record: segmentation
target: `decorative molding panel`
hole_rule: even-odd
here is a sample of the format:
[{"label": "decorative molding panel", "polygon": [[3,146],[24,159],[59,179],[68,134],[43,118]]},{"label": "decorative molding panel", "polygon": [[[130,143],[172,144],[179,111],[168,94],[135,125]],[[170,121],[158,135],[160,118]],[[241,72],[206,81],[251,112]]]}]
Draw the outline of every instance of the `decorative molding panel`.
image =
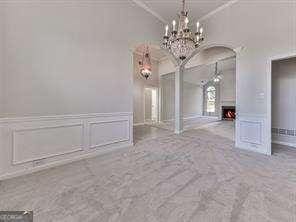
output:
[{"label": "decorative molding panel", "polygon": [[78,124],[76,125],[66,125],[45,127],[17,130],[13,130],[13,164],[20,164],[41,159],[43,159],[59,155],[63,155],[74,152],[81,151],[83,150],[83,124]]},{"label": "decorative molding panel", "polygon": [[240,141],[243,142],[260,145],[262,144],[262,122],[250,121],[246,121],[242,120],[241,122],[240,120]]},{"label": "decorative molding panel", "polygon": [[116,121],[98,122],[92,122],[89,124],[90,132],[90,148],[95,148],[115,143],[121,142],[128,141],[130,136],[129,133],[129,124],[128,120],[114,120]]},{"label": "decorative molding panel", "polygon": [[271,154],[270,149],[270,144],[268,144],[268,132],[270,132],[270,128],[268,131],[266,116],[260,115],[248,115],[250,114],[244,115],[240,114],[237,119],[236,122],[236,147],[248,150],[265,154],[269,155]]},{"label": "decorative molding panel", "polygon": [[0,119],[1,152],[0,159],[0,179],[9,178],[40,170],[89,157],[95,156],[121,148],[127,147],[133,145],[133,118],[132,113],[104,113],[102,114],[66,115],[56,116],[35,117],[13,118],[5,118]]}]

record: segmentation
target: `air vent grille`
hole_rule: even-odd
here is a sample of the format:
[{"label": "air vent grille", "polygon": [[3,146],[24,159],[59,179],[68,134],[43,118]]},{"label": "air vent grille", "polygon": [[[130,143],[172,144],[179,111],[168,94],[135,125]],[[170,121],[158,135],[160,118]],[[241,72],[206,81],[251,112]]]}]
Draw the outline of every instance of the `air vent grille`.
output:
[{"label": "air vent grille", "polygon": [[272,128],[272,134],[279,135],[294,136],[296,136],[296,130],[292,129],[275,128]]}]

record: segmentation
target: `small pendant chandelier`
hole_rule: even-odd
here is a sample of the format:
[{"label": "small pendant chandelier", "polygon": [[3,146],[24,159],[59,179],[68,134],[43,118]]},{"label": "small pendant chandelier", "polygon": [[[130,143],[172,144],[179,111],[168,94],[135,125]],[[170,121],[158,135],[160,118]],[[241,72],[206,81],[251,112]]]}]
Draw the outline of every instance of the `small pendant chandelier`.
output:
[{"label": "small pendant chandelier", "polygon": [[143,60],[139,61],[139,66],[140,74],[147,80],[150,76],[152,72],[152,68],[150,55],[148,45],[145,49],[145,51],[143,53],[142,59]]},{"label": "small pendant chandelier", "polygon": [[185,0],[182,0],[182,10],[179,15],[179,24],[177,29],[176,27],[176,23],[175,19],[172,23],[172,31],[170,35],[169,36],[168,30],[169,32],[169,27],[167,24],[165,28],[165,33],[163,45],[166,49],[170,50],[173,55],[177,58],[181,60],[185,59],[193,53],[194,49],[199,47],[201,43],[204,39],[203,34],[203,28],[201,27],[199,22],[196,23],[196,27],[197,29],[194,35],[192,33],[188,26],[189,21],[188,16],[188,11],[185,11]]},{"label": "small pendant chandelier", "polygon": [[213,79],[214,82],[216,83],[220,82],[221,78],[222,80],[221,72],[218,72],[218,62],[216,62],[215,65],[215,71]]}]

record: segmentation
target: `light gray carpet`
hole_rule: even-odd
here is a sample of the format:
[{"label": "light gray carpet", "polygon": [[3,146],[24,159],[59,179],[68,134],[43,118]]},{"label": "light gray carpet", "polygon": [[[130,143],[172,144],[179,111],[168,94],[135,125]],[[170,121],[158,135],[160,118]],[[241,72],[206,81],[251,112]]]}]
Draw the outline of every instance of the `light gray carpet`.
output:
[{"label": "light gray carpet", "polygon": [[218,136],[204,130],[192,130],[180,135],[166,135],[158,138],[138,142],[134,147],[100,157],[82,161],[40,172],[27,176],[1,182],[0,189],[0,210],[34,210],[36,222],[54,221],[85,222],[89,221],[98,222],[190,222],[236,222],[273,222],[296,222],[296,155],[294,150],[277,148],[275,155],[271,157],[235,149],[233,141]]},{"label": "light gray carpet", "polygon": [[[183,122],[184,130],[193,129],[201,127],[211,123],[219,122],[219,121],[218,117],[212,117],[200,116],[202,117],[197,117],[188,119],[184,119]],[[165,129],[169,130],[174,131],[174,120],[168,120],[170,121],[165,121],[158,123],[154,123],[155,126]]]}]

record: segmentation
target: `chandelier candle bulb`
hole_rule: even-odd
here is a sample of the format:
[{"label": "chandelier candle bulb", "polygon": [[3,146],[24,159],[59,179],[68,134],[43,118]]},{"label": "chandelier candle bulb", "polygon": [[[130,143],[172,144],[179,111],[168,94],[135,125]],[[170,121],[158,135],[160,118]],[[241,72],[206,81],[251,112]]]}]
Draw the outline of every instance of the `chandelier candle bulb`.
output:
[{"label": "chandelier candle bulb", "polygon": [[189,28],[188,27],[189,20],[187,16],[184,21],[185,23],[185,29]]},{"label": "chandelier candle bulb", "polygon": [[176,21],[174,19],[172,23],[173,25],[173,31],[176,31]]},{"label": "chandelier candle bulb", "polygon": [[201,26],[200,31],[201,36],[203,33],[203,28]]},{"label": "chandelier candle bulb", "polygon": [[[189,25],[188,11],[185,11],[185,0],[182,0],[182,10],[179,15],[179,19],[178,21],[174,20],[172,21],[173,29],[170,35],[168,32],[168,26],[166,26],[166,30],[163,42],[163,47],[168,50],[173,54],[175,58],[182,60],[180,61],[184,60],[194,53],[195,49],[199,47],[204,38],[202,35],[203,31],[203,28],[200,28],[200,23],[198,22],[196,23],[197,31],[195,34],[190,30]],[[178,22],[178,26],[175,24]]]},{"label": "chandelier candle bulb", "polygon": [[200,23],[198,21],[196,24],[197,30],[198,33],[199,29]]},{"label": "chandelier candle bulb", "polygon": [[165,36],[168,36],[168,30],[169,28],[167,24],[165,27]]}]

